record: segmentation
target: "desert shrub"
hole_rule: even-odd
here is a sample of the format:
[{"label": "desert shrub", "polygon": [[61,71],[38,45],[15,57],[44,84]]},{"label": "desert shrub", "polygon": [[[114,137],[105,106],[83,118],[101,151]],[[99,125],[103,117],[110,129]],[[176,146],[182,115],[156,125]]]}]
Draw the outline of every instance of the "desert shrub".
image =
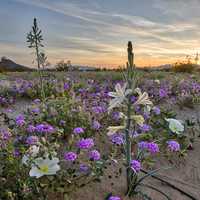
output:
[{"label": "desert shrub", "polygon": [[183,72],[192,73],[194,71],[195,67],[195,65],[189,62],[185,63],[175,63],[172,69],[173,69],[174,72]]},{"label": "desert shrub", "polygon": [[65,63],[65,61],[63,60],[59,62],[56,64],[56,70],[59,71],[68,71],[70,66],[69,63]]}]

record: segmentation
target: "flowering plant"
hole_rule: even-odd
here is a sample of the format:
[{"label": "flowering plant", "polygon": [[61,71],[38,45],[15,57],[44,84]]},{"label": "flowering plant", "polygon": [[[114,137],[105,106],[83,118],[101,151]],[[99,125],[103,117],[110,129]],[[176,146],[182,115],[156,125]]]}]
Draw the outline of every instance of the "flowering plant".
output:
[{"label": "flowering plant", "polygon": [[[147,197],[139,187],[146,187],[155,190],[170,199],[167,195],[158,189],[145,183],[144,180],[148,177],[158,172],[160,169],[153,170],[148,172],[144,175],[140,175],[146,171],[142,168],[147,164],[151,164],[148,162],[163,150],[169,153],[181,151],[181,146],[177,140],[179,135],[181,135],[184,130],[183,122],[166,116],[161,119],[161,110],[152,103],[147,92],[142,92],[142,90],[137,87],[138,83],[138,75],[133,62],[132,43],[128,42],[128,58],[127,69],[124,75],[125,83],[122,87],[119,83],[115,87],[116,92],[110,92],[109,96],[113,98],[110,102],[109,107],[109,112],[114,109],[120,110],[122,120],[121,123],[116,126],[109,126],[107,135],[112,138],[113,143],[124,146],[124,150],[127,182],[127,195],[129,196],[142,195],[143,197]],[[151,119],[151,115],[159,116],[155,121]],[[154,129],[160,130],[164,134],[155,133]],[[162,144],[162,149],[160,146]]]},{"label": "flowering plant", "polygon": [[[98,179],[102,176],[104,163],[102,159],[101,153],[92,136],[93,127],[91,123],[82,111],[80,112],[78,104],[71,98],[67,97],[59,98],[54,101],[49,100],[45,105],[38,100],[34,101],[28,112],[16,116],[15,121],[15,126],[13,130],[2,130],[0,133],[0,156],[3,168],[0,178],[4,177],[5,184],[0,186],[0,198],[8,198],[9,195],[24,199],[32,197],[42,198],[51,194],[51,190],[57,191],[63,195],[68,193],[93,181]],[[30,193],[23,193],[26,189]],[[16,187],[16,182],[19,183],[19,187]],[[6,184],[7,180],[10,185]]]}]

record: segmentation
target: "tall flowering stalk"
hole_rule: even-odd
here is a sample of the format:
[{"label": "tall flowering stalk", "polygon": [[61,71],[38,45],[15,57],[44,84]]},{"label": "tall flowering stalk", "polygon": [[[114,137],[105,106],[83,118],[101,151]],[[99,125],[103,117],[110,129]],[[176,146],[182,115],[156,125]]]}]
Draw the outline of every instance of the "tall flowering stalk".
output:
[{"label": "tall flowering stalk", "polygon": [[43,42],[42,31],[39,29],[36,18],[34,18],[32,29],[27,35],[27,43],[29,43],[29,48],[34,48],[35,50],[37,65],[40,79],[41,89],[41,94],[43,101],[45,97],[45,95],[43,82],[41,70],[41,66],[39,65],[43,64],[41,62],[41,55],[40,48],[43,47],[42,40]]},{"label": "tall flowering stalk", "polygon": [[[123,120],[124,124],[122,125],[108,127],[108,135],[111,136],[119,131],[124,131],[125,135],[125,153],[126,167],[127,189],[127,195],[138,195],[140,192],[137,187],[145,184],[141,184],[145,178],[158,171],[158,170],[151,171],[151,172],[141,178],[140,179],[139,174],[142,169],[142,154],[140,149],[133,148],[133,144],[137,144],[137,148],[139,145],[136,138],[131,134],[134,133],[137,126],[143,127],[143,124],[145,130],[144,118],[141,114],[136,114],[135,108],[139,106],[145,108],[143,109],[147,111],[151,109],[152,103],[149,99],[148,93],[142,91],[137,87],[138,77],[137,71],[135,69],[134,61],[134,57],[132,44],[129,40],[127,49],[128,55],[128,59],[126,71],[123,74],[126,83],[122,86],[118,83],[115,87],[116,92],[110,92],[109,95],[113,98],[110,102],[109,111],[115,108],[120,108],[122,112],[121,113],[121,117],[125,119]],[[148,142],[150,143],[145,143],[144,149],[146,149],[153,154],[159,152],[159,148],[157,144],[153,142]],[[132,100],[133,96],[135,98],[134,103]]]},{"label": "tall flowering stalk", "polygon": [[[143,181],[150,176],[152,176],[157,173],[161,169],[157,169],[147,172],[142,169],[142,164],[148,156],[147,160],[155,154],[160,152],[159,145],[150,139],[146,141],[141,141],[141,139],[145,137],[147,132],[151,130],[151,126],[145,123],[145,114],[150,113],[151,110],[159,114],[160,110],[156,109],[156,107],[152,108],[153,104],[149,98],[148,93],[142,91],[137,87],[138,83],[138,74],[135,68],[134,61],[134,57],[132,43],[128,41],[128,46],[127,50],[128,54],[128,59],[126,71],[123,74],[125,82],[123,86],[118,83],[115,87],[115,92],[109,92],[108,95],[112,98],[110,102],[108,110],[110,111],[117,108],[121,111],[120,116],[122,124],[116,126],[112,126],[108,127],[108,131],[107,135],[112,137],[116,135],[119,131],[124,133],[125,140],[124,145],[124,149],[126,170],[127,188],[127,196],[135,195],[133,196],[139,195],[147,199],[147,195],[139,188],[142,187],[148,187],[148,188],[156,191],[164,196],[169,200],[171,199],[163,192],[157,188],[147,184]],[[184,131],[184,127],[182,123],[178,120],[170,118],[164,120],[169,123],[169,130],[175,134],[180,135]],[[172,139],[167,141],[166,146],[168,152],[180,152],[180,147],[179,143]],[[139,128],[143,133],[137,133]],[[160,141],[167,139],[159,137]],[[138,108],[143,112],[137,112]],[[161,179],[158,180],[168,183]],[[144,173],[144,175],[140,174]]]},{"label": "tall flowering stalk", "polygon": [[[132,172],[130,167],[131,161],[131,141],[130,137],[131,119],[131,98],[129,93],[128,97],[127,108],[127,115],[125,131],[125,139],[126,143],[125,147],[126,151],[126,156],[127,172],[127,185],[128,189],[129,189],[131,182],[131,176]],[[129,40],[128,45],[127,51],[128,53],[127,72],[127,73],[125,77],[128,84],[127,85],[128,89],[133,90],[135,85],[135,81],[133,78],[134,73],[134,69],[135,67],[133,63],[134,59],[134,55],[132,51],[133,51],[132,46],[132,44]]]},{"label": "tall flowering stalk", "polygon": [[130,138],[131,132],[135,130],[134,129],[136,124],[141,125],[143,124],[144,120],[143,116],[141,115],[136,115],[134,110],[133,107],[132,99],[131,98],[134,93],[138,93],[138,98],[134,105],[137,105],[141,104],[145,105],[149,103],[150,105],[151,103],[148,99],[148,94],[146,93],[142,93],[139,88],[136,88],[137,82],[137,73],[135,69],[134,61],[134,57],[132,44],[129,40],[127,49],[128,55],[128,59],[126,71],[123,74],[125,80],[125,84],[122,88],[120,84],[117,84],[115,87],[116,92],[111,92],[110,91],[109,96],[115,98],[110,101],[109,110],[110,110],[116,107],[122,107],[123,113],[121,113],[121,115],[124,119],[124,125],[118,126],[113,126],[108,128],[109,131],[108,134],[110,136],[114,134],[118,131],[120,130],[124,130],[125,134],[125,151],[126,163],[127,185],[127,191],[129,191],[133,181],[134,175],[138,169],[138,165],[139,167],[140,163],[138,163],[135,171],[133,170],[133,166],[138,162],[133,160],[132,159],[132,147],[131,136]]}]

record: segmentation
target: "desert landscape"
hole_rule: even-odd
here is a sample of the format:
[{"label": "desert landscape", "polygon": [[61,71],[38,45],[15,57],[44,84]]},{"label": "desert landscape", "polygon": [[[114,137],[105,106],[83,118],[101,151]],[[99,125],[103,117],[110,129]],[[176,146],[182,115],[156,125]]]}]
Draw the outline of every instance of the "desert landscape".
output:
[{"label": "desert landscape", "polygon": [[[86,137],[90,136],[96,142],[94,147],[101,152],[102,160],[104,157],[102,174],[99,174],[99,181],[95,180],[80,188],[64,181],[64,185],[72,187],[72,192],[65,191],[69,196],[65,199],[105,199],[108,194],[116,194],[125,200],[126,186],[125,169],[121,155],[123,154],[123,136],[121,132],[117,133],[119,137],[107,135],[109,126],[119,124],[121,120],[117,110],[111,113],[107,112],[110,99],[108,92],[113,90],[116,83],[123,84],[121,72],[58,72],[54,73],[50,72],[44,72],[44,82],[46,98],[45,103],[37,102],[41,97],[39,81],[37,76],[37,72],[14,72],[1,74],[1,130],[7,130],[12,136],[4,138],[1,145],[5,145],[10,154],[8,162],[2,156],[1,163],[13,171],[13,165],[16,166],[16,162],[24,169],[22,179],[25,174],[26,167],[21,165],[21,160],[22,152],[26,152],[29,147],[25,142],[32,134],[38,137],[36,132],[31,134],[26,132],[28,127],[32,124],[43,123],[52,125],[56,131],[47,137],[55,144],[58,142],[60,155],[62,157],[73,134],[73,129],[77,127],[82,127],[84,132],[81,137]],[[199,73],[188,74],[188,73],[179,74],[172,72],[140,72],[141,79],[139,84],[143,90],[148,92],[152,101],[156,105],[145,120],[145,124],[150,126],[151,130],[140,133],[147,137],[145,140],[158,140],[155,138],[167,137],[180,141],[181,149],[177,152],[169,152],[161,148],[163,144],[159,142],[160,151],[150,156],[155,166],[148,160],[144,166],[146,170],[151,170],[164,167],[171,167],[168,169],[159,171],[156,176],[187,193],[186,195],[163,182],[150,177],[145,182],[149,183],[169,195],[170,199],[198,199],[200,194],[199,191],[200,184],[199,169],[199,118],[200,112],[198,98],[200,90],[199,81]],[[165,134],[169,132],[165,119],[173,116],[180,120],[184,121],[185,131],[179,135],[166,136]],[[26,198],[17,195],[25,195],[29,193],[15,193],[17,179],[12,180],[8,170],[6,177],[9,179],[5,182],[5,175],[2,174],[1,180],[3,184],[1,185],[2,189],[11,189],[14,199]],[[152,199],[165,199],[157,192],[153,192],[147,188],[144,191],[151,196]],[[45,198],[49,199],[53,198],[64,199],[62,192],[52,192],[50,188],[50,196]],[[17,144],[12,147],[14,137],[23,137],[24,142]],[[18,116],[24,116],[24,124],[21,126],[16,125]],[[11,160],[12,155],[16,151],[20,153]],[[122,161],[118,162],[114,160],[115,156]],[[61,120],[65,121],[66,125],[60,123]],[[71,101],[75,101],[72,105],[68,105]],[[2,199],[10,198],[2,195]],[[82,109],[77,112],[72,109]],[[45,177],[40,180],[46,182]],[[11,181],[9,186],[7,181]],[[57,185],[55,189],[61,187]],[[73,164],[76,166],[79,162]],[[44,109],[44,105],[48,106]],[[63,106],[70,106],[66,108]]]},{"label": "desert landscape", "polygon": [[[4,30],[0,34],[3,38],[0,44],[2,56],[0,63],[0,200],[166,200],[200,200],[200,69],[196,30],[198,28],[196,16],[198,12],[195,8],[200,5],[199,1],[193,0],[189,3],[184,0],[175,2],[160,0],[151,0],[152,4],[134,1],[135,11],[129,10],[129,6],[134,2],[127,1],[106,2],[98,0],[82,2],[78,0],[66,2],[62,0],[56,2],[44,1],[11,0],[10,2],[2,1],[2,7],[13,10],[13,14],[6,15],[5,9],[0,11],[0,16],[7,16],[8,23],[4,24]],[[182,17],[177,8],[188,15],[187,24],[183,24]],[[16,48],[12,47],[22,39],[25,39],[25,46]],[[17,29],[15,20],[21,20],[21,27]],[[26,13],[27,19],[17,13],[22,10]],[[23,37],[19,34],[25,28],[29,27]],[[49,23],[49,27],[39,23],[43,20]],[[68,22],[70,28],[65,29],[63,21]],[[66,33],[66,44],[62,37],[62,31]],[[80,32],[75,37],[77,26]],[[31,19],[28,27],[25,21]],[[62,30],[51,28],[61,26]],[[8,30],[15,30],[16,36]],[[189,41],[181,42],[186,37]],[[66,54],[72,56],[65,59]],[[97,35],[93,34],[94,28]],[[84,25],[79,22],[85,23],[87,30]],[[50,30],[54,33],[53,38]]]}]

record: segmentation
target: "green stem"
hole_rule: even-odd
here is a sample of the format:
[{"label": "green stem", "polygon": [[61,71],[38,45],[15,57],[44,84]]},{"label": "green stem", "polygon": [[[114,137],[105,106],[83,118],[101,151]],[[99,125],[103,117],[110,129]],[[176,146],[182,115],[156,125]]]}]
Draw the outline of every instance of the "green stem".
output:
[{"label": "green stem", "polygon": [[131,184],[131,174],[132,172],[130,167],[131,157],[131,146],[130,133],[131,117],[131,103],[130,96],[128,100],[127,111],[127,117],[125,133],[126,147],[125,146],[126,150],[126,157],[127,173],[126,171],[127,175],[127,191],[129,191],[129,188]]},{"label": "green stem", "polygon": [[[130,94],[128,97],[127,112],[126,128],[125,131],[125,138],[126,146],[125,144],[126,154],[126,163],[127,167],[126,171],[127,177],[127,193],[129,192],[131,185],[132,171],[130,167],[131,159],[131,143],[130,136],[131,118],[131,101]],[[132,81],[131,76],[130,76],[132,72],[133,68],[133,57],[132,48],[132,44],[130,41],[128,44],[128,50],[127,48],[128,56],[127,71],[127,75],[128,89],[131,89]]]},{"label": "green stem", "polygon": [[137,181],[137,177],[138,178],[136,173],[135,172],[131,178],[131,182],[130,185],[128,189],[127,196],[131,196],[132,193],[136,191],[133,190],[133,187]]},{"label": "green stem", "polygon": [[41,94],[42,100],[44,103],[45,95],[44,88],[43,84],[42,75],[40,67],[39,54],[39,50],[37,41],[37,39],[35,43],[36,47],[36,50],[37,62],[39,74],[41,89]]}]

